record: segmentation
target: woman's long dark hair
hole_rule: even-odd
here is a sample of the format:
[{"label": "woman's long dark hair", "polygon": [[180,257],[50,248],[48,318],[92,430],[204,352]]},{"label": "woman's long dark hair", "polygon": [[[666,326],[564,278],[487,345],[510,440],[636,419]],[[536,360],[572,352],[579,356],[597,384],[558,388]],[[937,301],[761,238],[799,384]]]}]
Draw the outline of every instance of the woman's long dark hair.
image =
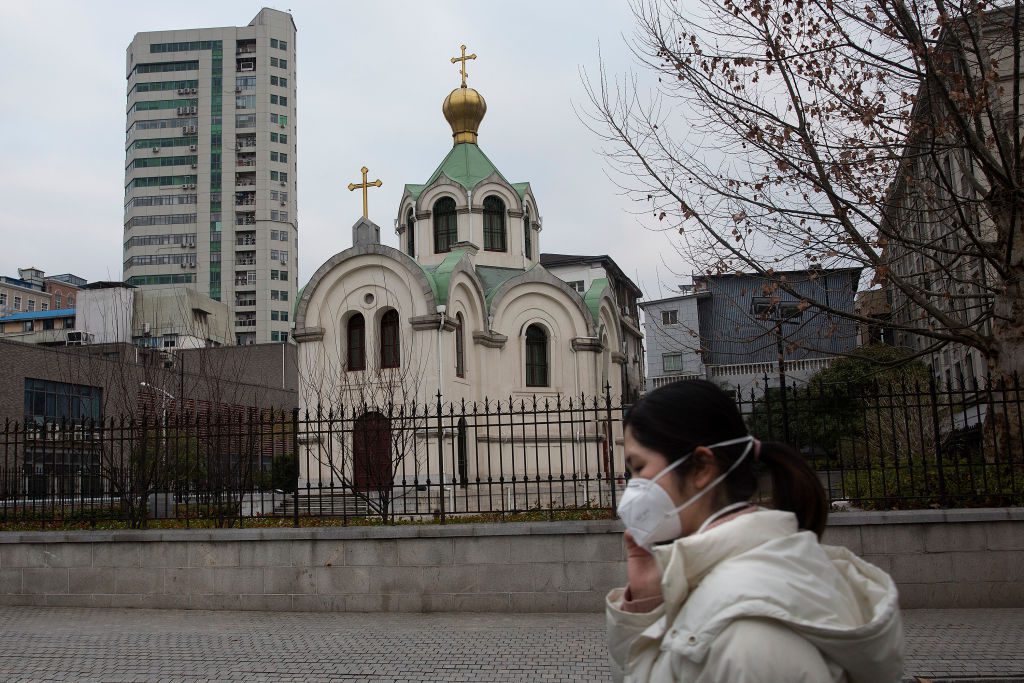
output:
[{"label": "woman's long dark hair", "polygon": [[[662,454],[671,464],[697,448],[746,436],[748,431],[733,398],[716,385],[706,380],[686,380],[666,385],[644,396],[626,414],[624,424],[640,444]],[[757,488],[757,461],[765,465],[771,474],[774,508],[794,512],[801,529],[813,531],[820,537],[826,525],[828,507],[825,492],[817,476],[800,454],[785,444],[774,442],[761,442],[758,461],[751,454],[722,482],[728,503],[749,500]],[[724,472],[743,454],[746,444],[715,448],[714,453],[719,469]],[[692,466],[687,461],[677,470],[681,476]]]}]

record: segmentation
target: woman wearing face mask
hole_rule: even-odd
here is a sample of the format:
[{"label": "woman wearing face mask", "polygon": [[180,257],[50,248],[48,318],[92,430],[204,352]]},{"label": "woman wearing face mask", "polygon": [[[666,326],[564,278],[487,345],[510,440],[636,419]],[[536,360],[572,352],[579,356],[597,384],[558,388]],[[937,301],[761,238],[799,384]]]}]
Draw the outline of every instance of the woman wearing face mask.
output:
[{"label": "woman wearing face mask", "polygon": [[[619,515],[626,527],[628,586],[611,591],[607,599],[608,639],[616,681],[791,682],[881,683],[902,680],[902,631],[895,585],[887,574],[843,548],[818,544],[827,516],[827,499],[816,476],[799,454],[781,444],[759,442],[749,435],[732,398],[710,382],[695,380],[666,385],[642,398],[625,417],[625,456],[631,479],[619,502]],[[760,466],[771,474],[773,510],[750,504]]]}]

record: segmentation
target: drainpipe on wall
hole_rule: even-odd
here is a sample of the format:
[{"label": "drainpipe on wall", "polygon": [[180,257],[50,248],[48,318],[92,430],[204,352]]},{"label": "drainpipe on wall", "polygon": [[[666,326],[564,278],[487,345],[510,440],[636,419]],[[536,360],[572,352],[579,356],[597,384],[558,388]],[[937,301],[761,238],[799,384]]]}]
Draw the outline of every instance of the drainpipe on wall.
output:
[{"label": "drainpipe on wall", "polygon": [[[443,395],[443,365],[441,348],[442,344],[442,335],[446,314],[446,305],[438,305],[435,310],[439,315],[439,326],[437,330],[438,384],[438,392]],[[443,432],[439,427],[438,436],[438,451],[439,458],[443,458]],[[442,474],[440,483],[441,491],[441,506],[443,510],[443,501],[446,490],[444,479]],[[438,420],[440,420],[440,414],[441,406],[438,402]],[[454,497],[454,485],[451,493]],[[454,499],[452,502],[452,509],[454,509]]]},{"label": "drainpipe on wall", "polygon": [[446,318],[446,305],[438,305],[435,310],[439,315],[439,326],[437,332],[437,345],[438,367],[438,391],[443,391],[443,367],[441,347],[443,329]]}]

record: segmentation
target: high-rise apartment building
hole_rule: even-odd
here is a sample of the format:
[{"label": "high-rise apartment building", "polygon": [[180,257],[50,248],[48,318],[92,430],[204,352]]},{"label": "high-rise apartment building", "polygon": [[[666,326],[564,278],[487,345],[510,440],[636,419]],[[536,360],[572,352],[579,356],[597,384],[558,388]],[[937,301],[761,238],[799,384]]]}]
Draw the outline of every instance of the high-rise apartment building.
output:
[{"label": "high-rise apartment building", "polygon": [[124,280],[137,287],[190,286],[227,305],[237,344],[287,340],[297,281],[296,159],[296,27],[290,14],[263,8],[247,26],[138,33],[126,50],[127,98],[124,239]]}]

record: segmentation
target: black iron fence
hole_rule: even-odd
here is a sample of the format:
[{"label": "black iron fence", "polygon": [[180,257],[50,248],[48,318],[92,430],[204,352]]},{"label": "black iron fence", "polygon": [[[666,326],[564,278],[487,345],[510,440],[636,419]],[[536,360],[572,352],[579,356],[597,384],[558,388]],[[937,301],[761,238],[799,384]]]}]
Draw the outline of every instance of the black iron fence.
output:
[{"label": "black iron fence", "polygon": [[155,519],[214,520],[223,525],[250,524],[269,518],[299,524],[302,517],[339,517],[342,523],[370,518],[388,522],[411,519],[445,521],[470,515],[502,516],[533,512],[552,519],[563,513],[587,514],[612,510],[622,481],[621,437],[622,406],[607,393],[601,397],[507,399],[477,403],[434,402],[404,406],[322,408],[311,411],[207,411],[201,415],[169,411],[95,422],[5,423],[0,440],[0,522],[23,521],[93,523],[114,518],[140,527]]},{"label": "black iron fence", "polygon": [[[161,519],[216,521],[219,525],[299,524],[303,517],[337,517],[341,522],[420,520],[459,521],[471,516],[500,517],[528,513],[552,519],[613,511],[624,480],[622,433],[623,406],[607,393],[599,397],[513,398],[475,403],[434,402],[407,406],[322,408],[314,411],[210,410],[197,414],[170,410],[100,421],[6,422],[0,435],[0,523],[25,522],[94,524],[101,520],[119,520],[136,527]],[[836,507],[875,509],[1004,505],[1024,503],[1024,413],[1018,381],[968,386],[849,384],[737,394],[737,402],[755,436],[794,444],[816,469]]]},{"label": "black iron fence", "polygon": [[778,389],[766,377],[761,392],[737,393],[738,403],[752,432],[763,439],[783,441],[797,447],[817,471],[835,508],[875,509],[1024,505],[1024,408],[1020,379],[941,383],[932,380],[898,383],[857,382]]}]

